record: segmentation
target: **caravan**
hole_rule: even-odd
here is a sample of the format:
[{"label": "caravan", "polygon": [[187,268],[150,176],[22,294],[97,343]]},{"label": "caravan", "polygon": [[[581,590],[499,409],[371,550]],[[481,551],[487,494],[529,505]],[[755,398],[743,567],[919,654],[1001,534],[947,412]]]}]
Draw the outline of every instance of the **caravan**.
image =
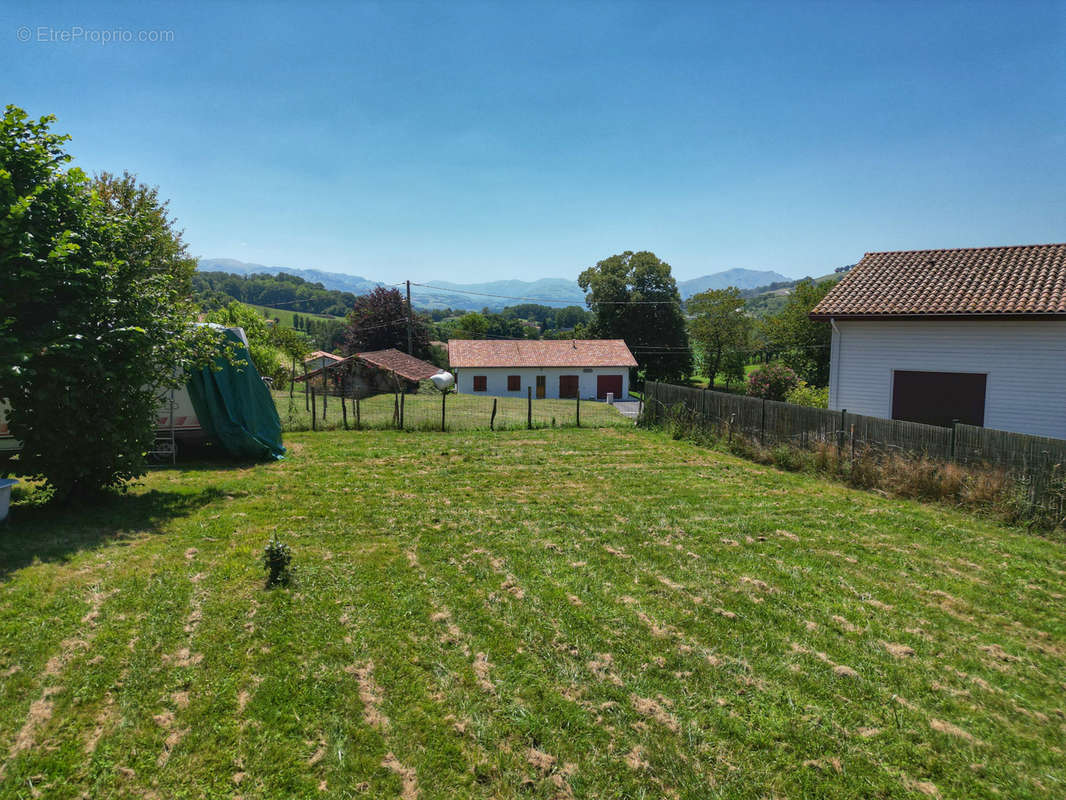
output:
[{"label": "caravan", "polygon": [[[214,368],[208,367],[193,372],[183,387],[161,391],[156,416],[156,440],[151,454],[159,459],[173,460],[180,444],[216,441],[231,455],[252,458],[281,458],[285,451],[281,441],[281,425],[269,390],[260,377],[247,350],[247,339],[242,328],[224,328],[224,336],[236,349],[236,356],[245,363],[239,367],[222,358],[216,359]],[[21,444],[9,430],[7,418],[11,403],[6,399],[0,399],[0,461],[21,451]]]}]

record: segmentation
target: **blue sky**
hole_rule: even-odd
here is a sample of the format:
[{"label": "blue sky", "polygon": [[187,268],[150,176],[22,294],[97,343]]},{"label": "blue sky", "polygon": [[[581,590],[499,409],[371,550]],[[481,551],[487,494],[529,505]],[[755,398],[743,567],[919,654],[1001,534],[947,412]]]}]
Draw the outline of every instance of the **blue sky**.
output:
[{"label": "blue sky", "polygon": [[[377,279],[479,281],[503,278],[573,277],[596,260],[627,249],[650,249],[671,263],[679,280],[734,267],[777,270],[787,275],[823,274],[870,251],[1066,241],[1066,2],[797,2],[785,3],[269,3],[4,4],[0,9],[0,66],[4,99],[36,115],[55,113],[79,165],[88,170],[133,171],[168,197],[194,255],[354,273]],[[169,43],[85,41],[113,31],[172,31]],[[80,41],[45,41],[68,31]]]}]

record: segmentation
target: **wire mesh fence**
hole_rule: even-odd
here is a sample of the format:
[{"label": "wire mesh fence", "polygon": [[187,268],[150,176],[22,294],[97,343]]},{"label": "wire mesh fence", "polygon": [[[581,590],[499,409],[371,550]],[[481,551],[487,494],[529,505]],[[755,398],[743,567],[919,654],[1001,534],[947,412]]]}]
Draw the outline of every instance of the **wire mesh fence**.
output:
[{"label": "wire mesh fence", "polygon": [[834,447],[841,459],[854,459],[856,453],[894,453],[1005,471],[1023,486],[1029,503],[1063,519],[1066,508],[1066,441],[956,423],[950,428],[829,410],[650,381],[646,385],[641,424],[664,426],[678,419],[680,413],[705,428],[712,428],[720,435],[743,434],[767,446],[786,444],[805,449],[827,444]]},{"label": "wire mesh fence", "polygon": [[275,403],[284,431],[360,429],[395,429],[432,431],[537,429],[574,426],[591,427],[630,426],[635,424],[610,404],[590,400],[499,397],[451,393],[443,397],[434,389],[420,386],[418,392],[380,394],[364,397],[349,397],[310,390],[306,393],[273,392]]}]

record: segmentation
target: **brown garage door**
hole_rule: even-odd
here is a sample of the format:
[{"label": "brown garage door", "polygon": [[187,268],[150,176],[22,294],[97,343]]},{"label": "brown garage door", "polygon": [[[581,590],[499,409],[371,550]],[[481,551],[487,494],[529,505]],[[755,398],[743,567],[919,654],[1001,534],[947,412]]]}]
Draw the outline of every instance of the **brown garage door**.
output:
[{"label": "brown garage door", "polygon": [[616,400],[621,399],[622,387],[622,375],[599,375],[597,378],[597,398],[602,400],[606,399],[606,395],[611,392]]},{"label": "brown garage door", "polygon": [[578,396],[579,384],[579,375],[561,375],[559,378],[559,398],[575,398]]},{"label": "brown garage door", "polygon": [[894,372],[892,407],[892,418],[896,419],[950,427],[954,419],[967,424],[980,426],[984,424],[986,386],[987,378],[986,374],[948,372],[898,371]]}]

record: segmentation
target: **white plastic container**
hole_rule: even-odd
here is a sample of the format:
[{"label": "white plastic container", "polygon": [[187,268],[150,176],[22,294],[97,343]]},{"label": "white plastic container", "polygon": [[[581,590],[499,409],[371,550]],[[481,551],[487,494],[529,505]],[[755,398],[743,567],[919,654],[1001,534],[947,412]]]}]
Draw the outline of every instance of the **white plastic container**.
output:
[{"label": "white plastic container", "polygon": [[452,388],[455,384],[455,379],[453,375],[446,371],[441,371],[431,376],[430,379],[438,390],[445,392]]},{"label": "white plastic container", "polygon": [[2,522],[7,518],[9,510],[10,502],[11,488],[19,482],[14,479],[0,479],[0,522]]},{"label": "white plastic container", "polygon": [[607,393],[606,396],[606,403],[610,405],[613,405],[614,401],[614,394],[612,393]]}]

